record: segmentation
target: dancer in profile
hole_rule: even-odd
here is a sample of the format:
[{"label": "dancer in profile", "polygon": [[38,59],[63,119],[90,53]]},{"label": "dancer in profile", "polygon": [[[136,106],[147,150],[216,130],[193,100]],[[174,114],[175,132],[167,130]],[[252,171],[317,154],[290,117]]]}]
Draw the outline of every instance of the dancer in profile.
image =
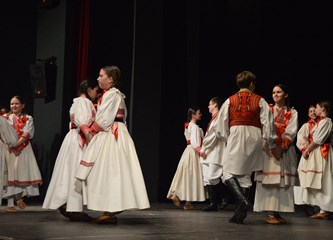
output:
[{"label": "dancer in profile", "polygon": [[206,200],[201,165],[200,166],[199,156],[201,145],[203,137],[203,131],[197,124],[198,121],[201,120],[202,114],[198,107],[193,107],[188,109],[187,114],[188,118],[185,124],[184,133],[187,142],[187,146],[184,151],[179,162],[178,166],[167,195],[167,198],[172,200],[175,206],[181,207],[181,201],[185,201],[185,205],[182,207],[186,210],[192,210],[196,209],[192,204],[192,202],[202,202]]},{"label": "dancer in profile", "polygon": [[97,96],[99,87],[97,81],[93,81],[83,80],[80,85],[80,95],[74,99],[71,107],[69,111],[70,123],[69,130],[64,139],[55,162],[55,164],[51,178],[42,207],[48,209],[59,209],[61,214],[73,221],[88,221],[93,219],[89,215],[83,212],[83,205],[82,194],[75,191],[75,174],[81,160],[83,152],[87,145],[87,139],[86,135],[89,131],[89,127],[95,119],[96,111],[92,102]]},{"label": "dancer in profile", "polygon": [[217,116],[220,108],[223,103],[221,97],[213,97],[209,102],[208,108],[210,113],[212,117],[207,127],[202,146],[200,154],[201,158],[200,158],[203,170],[204,184],[207,190],[209,196],[210,204],[202,209],[202,211],[218,211],[219,207],[223,209],[227,206],[230,200],[229,192],[227,186],[222,183],[222,176],[223,172],[222,163],[222,158],[223,152],[226,146],[225,142],[218,131],[218,127],[219,122]]},{"label": "dancer in profile", "polygon": [[125,102],[125,95],[117,88],[121,74],[120,69],[116,66],[106,66],[101,68],[97,80],[99,83],[100,88],[104,89],[104,95],[99,99],[95,121],[89,129],[86,140],[90,141],[84,153],[75,177],[79,180],[76,183],[78,191],[82,187],[84,202],[88,209],[96,211],[103,211],[102,215],[96,219],[95,223],[117,223],[117,219],[115,215],[127,210],[142,209],[148,209],[150,206],[144,180],[134,143],[126,127],[127,110]]}]

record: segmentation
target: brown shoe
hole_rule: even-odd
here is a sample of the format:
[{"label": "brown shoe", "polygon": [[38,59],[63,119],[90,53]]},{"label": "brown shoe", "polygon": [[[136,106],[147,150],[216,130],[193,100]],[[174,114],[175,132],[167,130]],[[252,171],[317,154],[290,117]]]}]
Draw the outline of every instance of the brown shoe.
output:
[{"label": "brown shoe", "polygon": [[183,208],[185,209],[183,210],[199,210],[191,204],[185,204]]},{"label": "brown shoe", "polygon": [[181,207],[181,203],[177,195],[175,195],[175,194],[170,197],[170,198],[175,206],[179,208]]},{"label": "brown shoe", "polygon": [[6,207],[5,210],[7,213],[11,213],[16,212],[16,208],[14,207]]},{"label": "brown shoe", "polygon": [[18,200],[17,199],[16,203],[19,208],[22,209],[26,208],[26,205],[22,198]]},{"label": "brown shoe", "polygon": [[118,220],[116,216],[112,216],[114,217],[111,217],[103,222],[101,222],[99,223],[106,224],[117,224],[118,222]]},{"label": "brown shoe", "polygon": [[311,219],[324,219],[328,218],[329,214],[330,213],[326,213],[325,212],[321,213],[317,213],[313,215],[310,216]]},{"label": "brown shoe", "polygon": [[269,215],[268,215],[266,219],[266,223],[274,225],[278,225],[282,224],[280,220],[277,218],[273,216]]},{"label": "brown shoe", "polygon": [[103,215],[99,217],[98,218],[91,221],[90,222],[90,223],[97,224],[117,224],[118,222],[117,217],[115,216],[109,216]]},{"label": "brown shoe", "polygon": [[119,214],[123,212],[124,211],[119,211],[117,212],[104,212],[104,213],[101,217],[105,216],[112,217]]}]

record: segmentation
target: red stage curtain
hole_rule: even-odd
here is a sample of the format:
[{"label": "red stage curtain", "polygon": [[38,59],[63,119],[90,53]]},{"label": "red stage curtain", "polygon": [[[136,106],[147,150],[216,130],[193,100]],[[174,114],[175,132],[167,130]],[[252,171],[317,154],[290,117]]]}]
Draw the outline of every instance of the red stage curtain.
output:
[{"label": "red stage curtain", "polygon": [[80,17],[80,26],[78,41],[78,46],[77,67],[77,80],[76,89],[79,89],[80,82],[85,79],[87,78],[88,66],[88,55],[89,49],[90,27],[90,10],[91,0],[82,0],[81,2]]}]

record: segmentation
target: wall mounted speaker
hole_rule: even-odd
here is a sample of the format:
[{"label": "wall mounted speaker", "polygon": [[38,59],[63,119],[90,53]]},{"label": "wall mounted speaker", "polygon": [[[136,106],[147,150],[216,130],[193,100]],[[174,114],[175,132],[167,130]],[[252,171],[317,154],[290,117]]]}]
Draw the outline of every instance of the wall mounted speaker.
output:
[{"label": "wall mounted speaker", "polygon": [[44,98],[47,96],[47,92],[45,74],[45,70],[44,63],[37,63],[39,64],[30,65],[30,77],[32,84],[33,90],[33,94],[35,98]]},{"label": "wall mounted speaker", "polygon": [[56,92],[56,84],[57,74],[56,57],[52,57],[42,60],[38,60],[41,62],[33,65],[30,65],[30,76],[33,88],[33,94],[35,98],[45,98],[45,101],[48,102],[55,100]]}]

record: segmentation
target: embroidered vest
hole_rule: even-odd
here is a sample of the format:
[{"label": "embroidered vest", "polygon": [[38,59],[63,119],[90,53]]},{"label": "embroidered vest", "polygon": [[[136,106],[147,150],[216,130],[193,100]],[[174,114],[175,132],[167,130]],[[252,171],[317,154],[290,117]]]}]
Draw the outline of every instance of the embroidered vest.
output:
[{"label": "embroidered vest", "polygon": [[246,125],[261,128],[260,115],[260,111],[259,102],[262,96],[249,92],[239,92],[229,97],[230,104],[229,107],[229,115],[230,127],[240,125]]}]

